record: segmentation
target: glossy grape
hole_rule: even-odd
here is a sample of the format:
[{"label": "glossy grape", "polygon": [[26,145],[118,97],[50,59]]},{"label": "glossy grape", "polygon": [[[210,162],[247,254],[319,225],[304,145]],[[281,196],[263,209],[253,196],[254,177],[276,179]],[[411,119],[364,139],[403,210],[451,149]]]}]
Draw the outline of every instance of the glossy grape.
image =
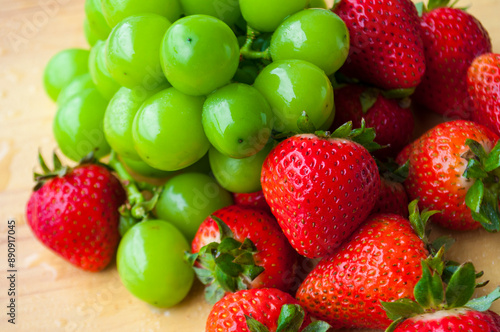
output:
[{"label": "glossy grape", "polygon": [[184,299],[188,293],[194,280],[194,273],[189,264],[184,261],[184,252],[190,250],[190,246],[180,231],[170,223],[162,220],[146,220],[135,225],[126,232],[119,245],[117,255],[117,267],[120,278],[127,289],[136,297],[154,306],[161,307],[172,307]]},{"label": "glossy grape", "polygon": [[278,26],[286,17],[299,11],[305,8],[309,0],[239,0],[241,12],[243,16],[250,26],[256,30],[262,32],[273,32]]},{"label": "glossy grape", "polygon": [[141,88],[135,89],[130,89],[123,87],[116,93],[110,101],[106,110],[104,118],[104,131],[106,138],[113,150],[122,157],[135,160],[140,162],[141,158],[134,148],[134,142],[132,136],[132,125],[136,114],[141,106],[147,99],[163,89],[168,88],[168,84],[163,84],[151,90],[146,90]]},{"label": "glossy grape", "polygon": [[71,99],[76,95],[87,89],[94,89],[96,88],[89,73],[87,73],[79,76],[72,80],[70,84],[63,88],[58,96],[57,100],[57,104],[60,106],[64,104]]},{"label": "glossy grape", "polygon": [[107,104],[107,102],[96,89],[86,89],[61,105],[56,114],[53,124],[53,130],[55,138],[62,152],[69,158],[77,162],[92,151],[96,149],[95,155],[98,159],[108,154],[110,149],[103,132],[103,119]]},{"label": "glossy grape", "polygon": [[169,88],[158,93],[146,101],[141,107],[134,120],[132,133],[135,148],[142,160],[155,168],[167,171],[175,171],[191,165],[203,157],[208,150],[210,144],[204,132],[201,121],[204,98],[186,95],[174,88]]},{"label": "glossy grape", "polygon": [[141,86],[145,87],[165,82],[165,78],[162,72],[160,62],[159,52],[161,41],[170,24],[168,20],[161,16],[153,14],[143,14],[145,15],[132,16],[119,23],[112,31],[108,39],[106,46],[106,59],[111,76],[121,85],[131,89]]},{"label": "glossy grape", "polygon": [[180,19],[169,28],[162,43],[161,54],[162,68],[169,82],[180,91],[186,94],[198,96],[206,95],[229,82],[236,72],[239,62],[239,47],[237,39],[232,30],[222,21],[214,17],[203,15],[194,15]]},{"label": "glossy grape", "polygon": [[56,100],[61,90],[69,84],[70,84],[72,80],[78,76],[88,72],[88,60],[90,52],[88,50],[78,49],[67,49],[58,53],[51,58],[45,68],[43,77],[44,87],[46,92],[52,100]]},{"label": "glossy grape", "polygon": [[171,22],[173,22],[179,18],[182,13],[182,9],[178,0],[100,0],[102,3],[102,8],[104,16],[110,27],[114,27],[123,20],[131,16],[146,14],[156,14],[164,17]]},{"label": "glossy grape", "polygon": [[120,156],[120,159],[127,168],[133,172],[139,175],[150,178],[165,178],[170,176],[174,174],[173,172],[164,171],[156,169],[148,165],[148,164],[141,160],[128,159],[124,157]]},{"label": "glossy grape", "polygon": [[333,89],[329,79],[321,69],[311,63],[301,60],[284,60],[274,62],[268,66],[260,73],[255,82],[254,85],[265,97],[270,103],[276,119],[274,129],[280,132],[298,132],[297,121],[304,110],[316,128],[322,127],[332,116],[331,112],[334,112]]},{"label": "glossy grape", "polygon": [[190,242],[193,239],[201,223],[212,213],[222,208],[233,204],[233,199],[231,194],[220,186],[215,180],[206,174],[196,173],[183,173],[172,178],[166,183],[156,206],[156,215],[161,219],[167,220],[177,227]]},{"label": "glossy grape", "polygon": [[262,149],[269,139],[273,124],[273,115],[270,105],[259,91],[253,87],[245,84],[235,83],[226,86],[209,95],[203,106],[203,116],[202,114],[203,127],[208,138],[212,145],[222,153],[233,158],[243,158],[251,156],[255,154]]},{"label": "glossy grape", "polygon": [[299,59],[311,62],[324,70],[327,75],[335,73],[344,63],[347,58],[349,51],[349,33],[345,24],[339,16],[329,10],[319,9],[307,9],[299,12],[286,19],[278,28],[273,35],[271,42],[271,53],[273,60]]},{"label": "glossy grape", "polygon": [[98,40],[90,52],[89,61],[89,72],[95,85],[97,89],[105,99],[110,100],[118,90],[121,86],[112,78],[110,74],[105,61],[106,56],[105,49],[105,42]]},{"label": "glossy grape", "polygon": [[83,29],[85,38],[89,46],[93,46],[99,39],[99,38],[95,32],[90,27],[88,19],[85,16],[83,23]]},{"label": "glossy grape", "polygon": [[101,0],[85,0],[85,10],[86,18],[88,21],[89,31],[94,35],[100,40],[106,40],[108,36],[111,31],[111,28],[106,21],[104,17],[102,8],[101,4]]},{"label": "glossy grape", "polygon": [[308,7],[311,8],[315,8],[328,9],[328,6],[325,0],[311,0],[309,3]]},{"label": "glossy grape", "polygon": [[240,18],[241,14],[238,0],[180,0],[181,5],[186,15],[191,15],[200,14],[209,15],[217,18],[223,21],[229,25],[233,25]]},{"label": "glossy grape", "polygon": [[261,184],[260,179],[263,162],[274,146],[274,142],[270,142],[259,152],[257,154],[247,158],[241,159],[236,159],[225,156],[214,148],[210,149],[209,154],[210,162],[213,174],[222,187],[232,192],[241,193],[250,193],[261,190]]}]

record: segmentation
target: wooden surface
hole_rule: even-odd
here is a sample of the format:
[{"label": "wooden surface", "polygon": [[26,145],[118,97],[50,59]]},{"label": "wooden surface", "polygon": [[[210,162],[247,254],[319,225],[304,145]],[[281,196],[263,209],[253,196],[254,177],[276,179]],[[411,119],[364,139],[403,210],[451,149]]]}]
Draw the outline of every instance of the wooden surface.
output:
[{"label": "wooden surface", "polygon": [[[166,310],[159,310],[148,306],[130,295],[121,284],[114,265],[97,274],[87,273],[74,268],[43,247],[33,236],[26,225],[24,209],[32,187],[32,171],[36,163],[37,148],[41,147],[44,154],[49,155],[56,145],[52,136],[51,125],[56,107],[44,94],[41,84],[41,78],[44,65],[55,52],[70,47],[86,47],[82,30],[83,0],[0,0],[0,309],[0,331],[189,331],[202,332],[210,307],[203,302],[199,284],[195,285],[189,297],[177,307]],[[478,268],[484,270],[491,282],[480,294],[500,284],[500,234],[488,234],[482,230],[464,234],[454,234],[459,242],[451,253],[455,260],[473,260]],[[18,280],[17,313],[16,325],[7,324],[6,307],[8,303],[7,292],[7,218],[15,218],[17,227],[16,231]],[[470,11],[481,20],[491,34],[496,52],[500,52],[500,0],[462,0],[461,5],[472,4]],[[500,313],[500,304],[496,303],[494,310]],[[429,122],[426,117],[421,122]]]}]

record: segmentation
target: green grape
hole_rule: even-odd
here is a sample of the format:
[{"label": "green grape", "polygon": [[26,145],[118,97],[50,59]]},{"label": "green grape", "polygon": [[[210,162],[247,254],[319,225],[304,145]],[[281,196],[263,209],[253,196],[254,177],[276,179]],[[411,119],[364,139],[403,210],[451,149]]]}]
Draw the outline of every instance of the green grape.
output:
[{"label": "green grape", "polygon": [[262,166],[265,159],[275,145],[275,143],[271,141],[260,151],[257,154],[247,158],[241,159],[236,159],[225,156],[216,149],[212,147],[209,151],[209,157],[212,170],[215,177],[222,187],[232,192],[241,193],[251,193],[261,190],[261,182],[260,182]]},{"label": "green grape", "polygon": [[131,89],[141,86],[148,87],[146,86],[157,85],[166,81],[161,69],[159,53],[161,41],[170,24],[168,20],[161,16],[154,14],[143,14],[145,15],[132,16],[126,19],[117,25],[113,29],[107,41],[106,48],[106,58],[109,71],[112,77],[121,85]]},{"label": "green grape", "polygon": [[101,0],[85,0],[85,11],[86,17],[88,21],[89,29],[99,40],[107,40],[108,36],[111,31],[111,28],[106,21],[104,16],[101,4]]},{"label": "green grape", "polygon": [[88,21],[87,17],[85,17],[83,23],[83,27],[84,33],[87,43],[91,46],[95,45],[95,43],[99,40],[100,40],[98,36],[96,34],[91,28]]},{"label": "green grape", "polygon": [[142,88],[130,89],[123,87],[116,93],[110,101],[106,110],[104,118],[104,132],[107,140],[112,149],[117,152],[120,156],[138,161],[142,160],[135,149],[132,134],[132,125],[136,114],[143,103],[150,97],[162,90],[168,88],[168,84],[164,84],[150,90],[146,90]]},{"label": "green grape", "polygon": [[349,33],[345,24],[341,18],[331,11],[322,9],[307,9],[299,12],[286,19],[278,28],[273,35],[271,42],[271,55],[274,61],[292,59],[298,59],[308,61],[318,66],[328,75],[335,73],[344,63],[347,58],[349,51]]},{"label": "green grape", "polygon": [[310,0],[310,2],[308,6],[308,8],[315,8],[328,9],[328,6],[325,0]]},{"label": "green grape", "polygon": [[184,299],[188,293],[194,280],[194,273],[192,268],[184,259],[184,253],[190,250],[190,246],[180,231],[170,223],[162,220],[146,220],[135,225],[126,232],[119,245],[117,255],[117,269],[122,282],[127,289],[136,297],[156,307],[172,307]]},{"label": "green grape", "polygon": [[178,0],[100,0],[102,3],[102,8],[105,19],[112,28],[114,27],[123,20],[131,16],[143,14],[156,14],[164,17],[171,22],[175,21],[182,15],[182,9]]},{"label": "green grape", "polygon": [[106,55],[105,52],[105,42],[99,40],[92,49],[90,53],[89,60],[89,72],[95,85],[97,89],[105,99],[110,100],[114,95],[120,88],[120,86],[111,76],[107,67],[105,60]]},{"label": "green grape", "polygon": [[67,86],[63,88],[58,96],[57,101],[57,105],[61,106],[71,99],[76,95],[87,89],[95,89],[95,86],[89,73],[88,73],[75,77]]},{"label": "green grape", "polygon": [[240,8],[244,18],[247,22],[249,26],[258,31],[263,32],[273,32],[278,26],[286,17],[299,11],[305,8],[309,0],[271,0],[273,1],[265,0],[239,0]]},{"label": "green grape", "polygon": [[107,104],[107,102],[96,89],[86,89],[69,100],[59,108],[54,119],[53,126],[53,130],[55,138],[62,152],[69,158],[75,161],[79,161],[90,152],[96,149],[95,156],[98,158],[105,156],[110,152],[110,148],[105,138],[103,131],[103,119]]},{"label": "green grape", "polygon": [[265,98],[258,90],[251,86],[239,83],[233,83],[217,90],[208,97],[204,104],[202,118],[204,130],[211,144],[222,153],[233,158],[245,158],[254,155],[264,147],[270,136],[273,124],[273,116],[271,108]]},{"label": "green grape", "polygon": [[88,60],[90,52],[88,50],[78,49],[66,49],[58,53],[51,58],[45,68],[43,77],[44,87],[46,92],[52,100],[56,101],[59,94],[63,88],[70,84],[72,80],[78,76],[88,72]]},{"label": "green grape", "polygon": [[299,132],[297,121],[305,110],[315,128],[319,128],[332,116],[331,114],[334,110],[333,88],[328,78],[322,70],[316,66],[308,62],[301,60],[282,60],[274,62],[268,66],[260,73],[255,82],[254,85],[264,96],[270,104],[275,116],[275,122],[274,129],[279,132]]},{"label": "green grape", "polygon": [[236,22],[241,16],[238,0],[180,0],[181,5],[184,10],[184,13],[188,16],[198,14],[202,14],[212,16],[217,18],[223,21],[230,26],[236,23]]},{"label": "green grape", "polygon": [[233,32],[225,23],[218,19],[207,15],[194,15],[180,19],[169,28],[162,43],[161,54],[162,68],[169,82],[177,89],[186,94],[198,96],[206,95],[229,82],[237,70],[239,62],[239,47],[237,39]]},{"label": "green grape", "polygon": [[224,189],[212,178],[206,174],[196,173],[185,173],[172,177],[165,185],[156,206],[156,215],[161,219],[168,220],[182,232],[188,241],[192,241],[201,223],[212,213],[222,208],[233,204],[232,195]]},{"label": "green grape", "polygon": [[132,130],[135,149],[143,160],[151,166],[160,170],[173,171],[188,167],[203,157],[209,149],[210,144],[203,130],[201,120],[204,97],[187,96],[174,88],[169,88],[158,93],[147,100],[141,107],[135,117]]},{"label": "green grape", "polygon": [[173,172],[164,171],[156,169],[150,166],[142,160],[138,160],[130,159],[120,156],[120,159],[127,168],[137,174],[145,177],[154,178],[159,178],[159,179],[168,177],[174,174]]}]

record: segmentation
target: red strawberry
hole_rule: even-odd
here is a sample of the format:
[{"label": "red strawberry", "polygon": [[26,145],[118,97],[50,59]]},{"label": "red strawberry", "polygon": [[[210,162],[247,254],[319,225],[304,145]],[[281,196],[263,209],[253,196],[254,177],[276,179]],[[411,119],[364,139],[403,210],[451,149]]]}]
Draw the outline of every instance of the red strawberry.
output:
[{"label": "red strawberry", "polygon": [[271,213],[271,210],[265,199],[265,197],[262,190],[252,193],[234,193],[233,195],[235,204],[245,206],[257,208],[265,211]]},{"label": "red strawberry", "polygon": [[484,53],[491,52],[491,42],[487,32],[478,20],[460,8],[437,8],[449,5],[448,1],[438,0],[431,0],[428,7],[429,11],[424,13],[421,20],[422,34],[425,50],[426,72],[422,82],[418,87],[414,95],[415,101],[438,113],[451,117],[456,117],[466,119],[470,118],[471,103],[467,91],[467,71],[474,58]]},{"label": "red strawberry", "polygon": [[[410,200],[419,198],[421,207],[442,211],[442,213],[433,217],[432,221],[450,229],[461,230],[476,229],[482,225],[489,230],[500,230],[500,219],[498,212],[498,178],[500,174],[498,158],[500,151],[500,145],[493,149],[499,137],[484,126],[468,121],[460,120],[441,124],[428,131],[411,145],[409,156],[409,175],[404,184]],[[398,161],[402,162],[403,157],[398,157]]]},{"label": "red strawberry", "polygon": [[446,264],[442,260],[442,254],[445,250],[440,250],[435,257],[430,257],[422,262],[422,277],[414,288],[415,301],[407,298],[392,302],[382,304],[388,316],[395,321],[387,328],[385,332],[424,332],[433,331],[437,332],[460,331],[483,332],[500,332],[500,315],[488,310],[493,302],[500,297],[500,286],[490,294],[481,298],[470,300],[475,290],[477,274],[472,263],[466,263],[459,266]]},{"label": "red strawberry", "polygon": [[379,163],[379,168],[381,175],[381,188],[380,193],[372,213],[391,213],[400,215],[404,217],[408,217],[408,208],[409,200],[402,182],[404,182],[408,175],[408,163],[398,169],[396,163],[387,163],[385,164]]},{"label": "red strawberry", "polygon": [[347,327],[352,328],[368,328],[377,329],[386,328],[390,323],[379,301],[390,301],[413,296],[413,288],[420,277],[420,262],[428,255],[423,241],[413,231],[409,221],[400,216],[392,214],[376,214],[371,217],[333,254],[324,258],[305,280],[297,292],[297,298],[301,304],[312,316],[325,320],[335,328]]},{"label": "red strawberry", "polygon": [[[380,189],[380,178],[376,163],[366,148],[350,139],[333,137],[348,136],[352,128],[348,125],[340,127],[332,136],[321,137],[313,134],[296,135],[285,140],[272,150],[264,162],[261,177],[262,186],[267,202],[292,246],[302,255],[311,258],[321,257],[332,252],[365,220],[374,206]],[[363,128],[355,131],[351,138],[366,142],[373,139],[374,131]]]},{"label": "red strawberry", "polygon": [[[119,217],[118,209],[125,201],[125,193],[118,179],[113,176],[105,167],[93,164],[82,164],[72,169],[57,167],[61,164],[55,155],[55,166],[60,169],[52,175],[38,176],[40,183],[32,194],[27,205],[27,218],[28,224],[37,238],[45,245],[74,265],[88,271],[99,271],[106,267],[112,259],[117,247],[119,239],[118,227]],[[49,171],[41,159],[42,168],[47,172]]]},{"label": "red strawberry", "polygon": [[258,209],[233,205],[216,211],[212,217],[208,217],[201,225],[192,243],[192,259],[201,281],[208,286],[206,292],[208,301],[214,303],[218,300],[227,292],[232,292],[247,288],[275,288],[287,291],[295,282],[295,274],[298,256],[290,245],[273,217],[268,213]]},{"label": "red strawberry", "polygon": [[500,136],[500,54],[489,53],[476,58],[469,69],[468,74],[468,83],[469,93],[474,103],[474,107],[472,115],[473,120],[489,128]]},{"label": "red strawberry", "polygon": [[258,331],[263,332],[276,331],[297,332],[308,326],[308,331],[325,332],[329,329],[328,323],[320,322],[316,322],[310,325],[310,319],[294,298],[288,294],[276,289],[254,289],[252,290],[244,290],[226,295],[225,297],[215,304],[209,315],[206,326],[206,332],[219,332],[223,331],[240,332]]},{"label": "red strawberry", "polygon": [[394,156],[405,146],[410,142],[414,128],[414,121],[412,112],[407,108],[400,106],[400,101],[386,98],[377,89],[363,87],[358,85],[349,85],[335,90],[335,106],[337,111],[333,128],[337,128],[344,123],[352,121],[355,128],[360,128],[362,117],[366,122],[366,126],[375,129],[376,137],[374,141],[383,146],[389,145],[389,147],[376,151],[377,156]]},{"label": "red strawberry", "polygon": [[348,27],[350,35],[350,52],[349,57],[340,71],[348,76],[358,78],[365,82],[387,90],[398,89],[410,89],[416,87],[420,82],[425,70],[425,61],[420,29],[418,14],[414,4],[409,0],[379,1],[353,0],[341,0],[334,8],[334,12],[341,17]]}]

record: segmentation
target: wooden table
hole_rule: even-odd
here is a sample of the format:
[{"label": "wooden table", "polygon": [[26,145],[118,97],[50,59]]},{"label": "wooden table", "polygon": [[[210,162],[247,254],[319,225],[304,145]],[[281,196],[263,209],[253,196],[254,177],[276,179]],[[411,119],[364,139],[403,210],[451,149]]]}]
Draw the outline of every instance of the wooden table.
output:
[{"label": "wooden table", "polygon": [[[32,235],[26,224],[24,208],[32,187],[32,171],[37,163],[36,156],[39,147],[46,156],[56,147],[50,126],[57,107],[45,96],[41,83],[41,78],[44,66],[52,55],[62,49],[72,47],[87,47],[82,33],[83,0],[0,0],[0,233],[0,331],[171,331],[202,331],[210,307],[202,301],[201,286],[196,283],[188,298],[175,308],[164,310],[155,309],[134,298],[121,284],[114,265],[102,272],[95,274],[83,272],[71,266],[42,246]],[[481,230],[457,235],[458,244],[451,253],[452,258],[459,260],[473,260],[478,268],[486,271],[486,277],[491,280],[490,285],[477,293],[482,294],[500,284],[500,234],[489,234]],[[17,314],[15,327],[7,323],[6,307],[8,303],[7,290],[7,221],[10,217],[16,220],[17,272]],[[469,11],[482,21],[492,36],[495,51],[500,52],[500,0],[462,0],[461,5],[474,4]],[[493,309],[500,313],[500,302]]]}]

